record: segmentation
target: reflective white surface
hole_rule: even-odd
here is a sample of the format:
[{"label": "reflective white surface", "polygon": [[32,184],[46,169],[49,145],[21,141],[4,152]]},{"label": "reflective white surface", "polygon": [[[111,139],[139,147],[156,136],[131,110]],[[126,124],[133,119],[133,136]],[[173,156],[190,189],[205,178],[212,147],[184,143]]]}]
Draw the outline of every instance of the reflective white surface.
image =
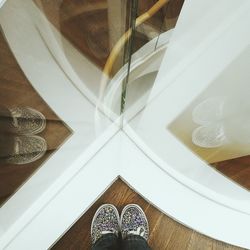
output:
[{"label": "reflective white surface", "polygon": [[[91,119],[95,114],[95,107],[69,80],[54,61],[30,19],[23,13],[18,13],[26,23],[21,29],[31,29],[30,39],[35,40],[38,47],[33,47],[29,44],[25,47],[27,38],[21,30],[16,31],[17,19],[12,22],[8,15],[1,21],[8,41],[17,58],[33,85],[54,110],[74,129],[75,134],[65,147],[47,162],[45,167],[20,190],[15,198],[7,203],[1,210],[1,238],[0,247],[8,249],[47,249],[82,214],[109,185],[118,175],[123,178],[142,195],[167,214],[184,224],[207,235],[226,242],[244,247],[250,248],[249,232],[250,216],[250,196],[248,192],[219,174],[198,157],[168,129],[169,125],[219,76],[228,70],[229,64],[236,62],[249,45],[250,39],[249,31],[250,18],[248,14],[250,7],[249,1],[220,0],[216,2],[193,0],[187,2],[175,34],[164,58],[147,106],[139,113],[142,106],[131,105],[125,114],[128,124],[121,130],[104,115],[100,113],[101,126],[98,130],[98,140],[91,144],[96,137],[95,123]],[[137,74],[137,79],[155,71],[159,65],[141,75]],[[114,85],[110,86],[110,95],[114,94],[119,86]],[[75,82],[79,81],[69,68],[71,79]],[[52,93],[59,91],[60,98],[55,99]],[[39,58],[37,65],[33,65],[33,57]],[[65,70],[68,66],[65,61],[61,65]],[[71,105],[65,104],[65,100],[72,100]],[[53,219],[55,223],[48,226],[48,222]],[[31,48],[35,53],[28,57]],[[59,59],[61,50],[55,55]],[[21,204],[20,208],[16,213],[16,207]],[[44,183],[36,188],[36,183]],[[45,84],[51,82],[55,83],[49,86]],[[78,111],[73,113],[71,107]],[[51,171],[51,165],[56,167]],[[218,119],[210,116],[209,119]],[[55,48],[57,43],[50,48]],[[44,70],[48,73],[43,75]],[[81,200],[82,195],[86,198]]]},{"label": "reflective white surface", "polygon": [[[206,90],[209,86],[213,84],[218,87],[219,97],[225,92],[230,93],[236,93],[236,88],[241,93],[248,93],[248,88],[249,70],[247,70],[249,63],[248,49],[250,42],[250,35],[248,31],[250,22],[250,18],[248,14],[250,9],[250,3],[245,1],[238,4],[234,1],[229,1],[229,6],[237,5],[239,11],[233,11],[228,7],[226,16],[233,21],[228,23],[223,22],[224,29],[217,30],[217,34],[216,38],[206,44],[207,48],[202,50],[199,56],[193,59],[192,63],[186,65],[176,78],[169,78],[172,71],[167,67],[172,61],[172,47],[181,45],[182,39],[175,40],[175,32],[171,39],[151,94],[154,98],[149,100],[145,109],[129,124],[134,131],[134,140],[138,141],[138,144],[147,149],[150,155],[159,162],[169,171],[180,174],[194,181],[194,185],[197,191],[204,188],[206,193],[211,191],[211,197],[221,200],[220,194],[226,197],[231,204],[238,209],[250,213],[249,201],[250,197],[248,192],[217,173],[218,172],[207,166],[207,163],[198,157],[171,132],[168,127],[185,111],[190,104]],[[189,56],[184,55],[188,50],[193,37],[192,35],[186,37],[185,43],[182,43],[182,49],[179,47],[179,52],[185,61]],[[197,24],[200,29],[193,31],[198,43],[203,41],[208,42],[209,39],[201,36],[199,32],[202,27]],[[188,8],[183,10],[183,15],[179,18],[188,17],[192,17],[187,15],[193,12]],[[177,35],[182,28],[183,23],[179,22],[176,27]],[[221,12],[212,12],[208,15],[214,14],[214,20]],[[176,69],[180,70],[179,63],[173,63]],[[249,147],[245,147],[244,155],[249,152]],[[183,121],[183,130],[189,125]],[[192,6],[196,1],[186,2]],[[242,200],[242,205],[237,201]],[[224,92],[222,88],[227,88]],[[202,8],[206,6],[201,4]],[[230,29],[227,27],[230,23]],[[245,205],[244,201],[248,201]]]}]

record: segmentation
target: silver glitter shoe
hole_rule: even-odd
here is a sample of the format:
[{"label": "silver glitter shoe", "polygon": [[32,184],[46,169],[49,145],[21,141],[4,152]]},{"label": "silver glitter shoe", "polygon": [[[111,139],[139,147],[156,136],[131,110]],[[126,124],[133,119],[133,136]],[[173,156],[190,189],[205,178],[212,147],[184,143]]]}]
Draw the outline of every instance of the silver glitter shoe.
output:
[{"label": "silver glitter shoe", "polygon": [[115,206],[111,204],[105,204],[101,206],[100,206],[98,210],[96,212],[93,218],[91,226],[91,232],[92,244],[93,244],[105,234],[109,233],[113,233],[114,234],[118,237],[119,227],[119,214]]},{"label": "silver glitter shoe", "polygon": [[45,153],[47,149],[47,145],[45,139],[39,136],[16,136],[14,139],[14,149],[12,155],[7,159],[7,163],[12,164],[16,164],[20,165],[30,163],[35,161],[41,158]]},{"label": "silver glitter shoe", "polygon": [[148,222],[146,216],[141,207],[135,204],[130,204],[126,206],[125,206],[122,211],[120,221],[121,234],[123,239],[124,239],[129,235],[138,235],[142,237],[147,241],[149,236],[149,227]]},{"label": "silver glitter shoe", "polygon": [[13,119],[13,128],[14,132],[19,134],[26,135],[31,135],[39,133],[43,131],[46,125],[46,119],[42,113],[32,108],[28,107],[17,107],[13,108],[10,108],[9,110]]}]

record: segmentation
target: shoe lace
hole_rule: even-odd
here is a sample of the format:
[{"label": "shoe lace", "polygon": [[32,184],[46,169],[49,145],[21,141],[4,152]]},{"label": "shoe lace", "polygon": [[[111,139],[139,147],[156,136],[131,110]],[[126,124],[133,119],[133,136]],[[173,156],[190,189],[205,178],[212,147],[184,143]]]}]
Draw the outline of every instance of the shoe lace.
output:
[{"label": "shoe lace", "polygon": [[114,229],[109,229],[111,230],[103,231],[101,233],[102,235],[110,233],[116,234],[117,236],[117,231]]},{"label": "shoe lace", "polygon": [[138,235],[143,237],[145,235],[145,231],[144,227],[141,226],[139,227],[134,231],[132,231],[132,230],[127,233],[127,235]]}]

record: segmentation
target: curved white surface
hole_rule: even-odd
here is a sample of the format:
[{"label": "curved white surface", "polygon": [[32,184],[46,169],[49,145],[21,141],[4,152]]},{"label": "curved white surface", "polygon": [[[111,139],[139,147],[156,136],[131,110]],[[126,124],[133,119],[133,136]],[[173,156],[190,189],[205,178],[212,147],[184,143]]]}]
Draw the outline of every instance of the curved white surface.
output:
[{"label": "curved white surface", "polygon": [[[105,116],[101,112],[97,115],[95,107],[82,93],[77,90],[61,69],[51,54],[36,28],[32,19],[23,6],[21,1],[9,0],[0,10],[0,15],[1,27],[4,32],[5,37],[18,63],[29,81],[41,96],[53,110],[72,130],[72,135],[43,165],[0,209],[0,241],[2,244],[2,238],[12,239],[36,214],[49,200],[53,198],[63,185],[66,185],[69,179],[77,173],[93,156],[120,128],[113,123]],[[98,117],[98,129],[96,126],[96,117]]]},{"label": "curved white surface", "polygon": [[0,0],[0,9],[6,1],[7,0]]},{"label": "curved white surface", "polygon": [[[8,41],[19,62],[30,81],[40,94],[48,103],[73,129],[75,133],[67,143],[34,175],[0,211],[0,249],[48,249],[79,217],[119,175],[143,196],[167,214],[184,224],[202,233],[219,240],[243,247],[250,248],[249,230],[250,220],[250,197],[249,193],[217,173],[194,155],[167,130],[167,126],[206,85],[215,75],[208,77],[206,81],[200,84],[204,71],[197,75],[195,73],[203,61],[213,66],[216,52],[211,50],[190,66],[188,71],[184,71],[176,82],[165,90],[128,124],[118,132],[118,127],[101,114],[100,118],[104,124],[96,141],[93,117],[95,108],[72,84],[54,59],[28,16],[24,14],[22,18],[27,22],[27,28],[32,30],[30,39],[34,42],[24,46],[27,39],[13,28],[18,24],[8,16],[1,16],[1,23]],[[217,40],[214,46],[224,53],[225,60],[220,69],[214,64],[214,72],[221,72],[230,60],[234,59],[246,45],[246,40],[238,42],[237,37],[245,33],[248,26],[243,25],[236,29],[237,35],[233,39],[230,32],[222,34],[227,42],[228,37],[240,47],[234,46],[229,57],[224,49],[224,40]],[[183,85],[183,79],[192,82],[193,89]],[[73,101],[70,105],[79,112],[75,114],[66,102],[65,105],[65,99]],[[33,65],[34,58],[39,59],[40,68]],[[78,116],[83,109],[86,116]],[[179,90],[179,96],[176,103],[176,94]],[[47,75],[43,75],[44,70],[48,71]],[[82,141],[87,135],[88,141]],[[154,178],[154,185],[149,184]],[[31,48],[35,53],[30,55]],[[54,93],[58,93],[56,99]],[[243,15],[242,20],[247,17]],[[48,83],[52,81],[53,85]]]},{"label": "curved white surface", "polygon": [[[157,74],[163,57],[167,48],[169,40],[172,34],[172,30],[170,30],[161,34],[159,38],[157,48],[155,48],[155,44],[157,40],[157,37],[153,39],[146,44],[136,52],[132,55],[131,61],[129,81],[127,88],[126,113],[126,118],[129,119],[136,115],[145,105],[147,101],[147,97],[150,93],[150,91],[153,85],[153,82],[144,84],[138,88],[133,83],[148,74],[153,73]],[[120,95],[122,87],[123,80],[125,79],[127,72],[127,64],[125,64],[117,73],[112,79],[109,84],[106,91],[104,101],[105,106],[110,108],[108,110],[116,110],[116,113],[119,113],[120,109]],[[138,99],[135,101],[131,103],[131,99]],[[135,97],[131,98],[132,96],[132,92]]]},{"label": "curved white surface", "polygon": [[[128,133],[135,142],[146,151],[149,157],[153,159],[173,176],[178,176],[176,178],[197,191],[211,199],[224,203],[228,206],[246,213],[250,214],[250,197],[249,192],[241,188],[224,177],[211,168],[193,153],[171,133],[168,127],[190,104],[201,93],[222,74],[228,74],[227,72],[234,72],[232,68],[242,76],[243,80],[249,79],[248,72],[244,73],[245,68],[237,62],[249,47],[250,39],[249,34],[245,39],[241,39],[247,31],[250,20],[247,10],[230,28],[221,34],[220,38],[213,42],[210,47],[191,64],[169,85],[152,101],[148,105],[129,125],[130,127]],[[235,62],[234,67],[228,67]],[[169,53],[167,49],[165,56]],[[226,47],[225,44],[231,44]],[[223,79],[231,80],[225,77]],[[223,84],[219,81],[218,84]]]},{"label": "curved white surface", "polygon": [[[227,61],[230,61],[230,58],[237,49],[241,49],[240,43],[245,44],[249,42],[249,34],[248,30],[249,24],[249,16],[248,14],[250,9],[248,0],[234,1],[236,0],[217,0],[216,2],[210,1],[189,0],[184,2],[184,5],[180,15],[168,48],[168,51],[165,55],[150,98],[151,100],[161,93],[165,88],[173,83],[179,76],[184,71],[199,58],[202,54],[207,52],[215,42],[220,41],[222,34],[229,32],[228,37],[224,37],[224,49],[231,47],[232,52],[224,54],[220,50],[216,51],[222,56],[219,60],[213,61],[212,65],[208,64],[209,67],[221,69],[220,68],[220,60]],[[238,45],[232,45],[231,40],[240,40]],[[239,31],[244,29],[243,35],[238,35]]]},{"label": "curved white surface", "polygon": [[[48,249],[91,205],[115,179],[119,176],[123,179],[133,188],[162,211],[171,217],[197,231],[216,239],[242,247],[250,248],[249,230],[250,216],[225,206],[203,196],[191,189],[174,178],[148,158],[143,151],[130,140],[124,132],[120,131],[94,157],[58,191],[57,195],[47,202],[46,204],[18,234],[10,237],[11,233],[7,234],[1,238],[0,247],[14,250],[22,248],[25,249]],[[107,165],[103,169],[103,162]]]}]

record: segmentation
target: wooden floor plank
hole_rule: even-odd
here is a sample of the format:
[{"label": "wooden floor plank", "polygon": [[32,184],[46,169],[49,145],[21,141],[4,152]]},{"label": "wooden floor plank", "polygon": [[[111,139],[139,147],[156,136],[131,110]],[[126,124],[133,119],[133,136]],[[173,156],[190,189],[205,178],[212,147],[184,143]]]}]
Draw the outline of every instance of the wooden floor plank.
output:
[{"label": "wooden floor plank", "polygon": [[127,185],[120,179],[118,179],[93,205],[86,213],[79,218],[76,222],[57,242],[52,248],[52,250],[86,250],[91,249],[90,229],[93,216],[98,207],[103,204],[108,203],[114,204],[120,213],[124,206],[131,203],[136,203],[142,207],[149,221],[150,233],[149,244],[153,250],[210,250],[214,249],[219,250],[225,249],[234,250],[239,250],[240,248],[225,244],[202,235],[180,224],[164,214],[149,203]]},{"label": "wooden floor plank", "polygon": [[192,235],[193,231],[187,228],[182,226],[183,225],[175,225],[176,228],[172,235],[168,244],[165,249],[169,249],[169,250],[173,249],[178,250],[187,249],[190,240]]},{"label": "wooden floor plank", "polygon": [[207,237],[196,232],[193,232],[190,239],[188,246],[187,245],[187,250],[212,250],[213,248],[213,241],[208,239]]}]

